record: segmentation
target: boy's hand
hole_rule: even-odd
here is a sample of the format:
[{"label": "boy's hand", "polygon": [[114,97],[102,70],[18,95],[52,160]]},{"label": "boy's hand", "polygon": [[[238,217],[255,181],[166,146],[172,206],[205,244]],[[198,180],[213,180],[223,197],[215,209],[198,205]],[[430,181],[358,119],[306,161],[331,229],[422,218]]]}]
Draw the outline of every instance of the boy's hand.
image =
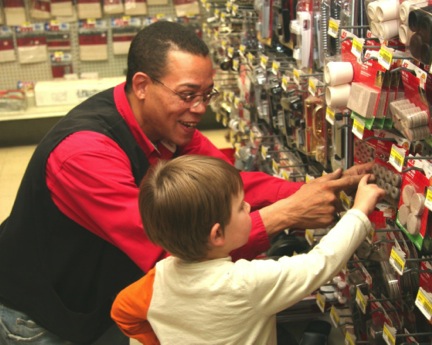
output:
[{"label": "boy's hand", "polygon": [[369,179],[370,181],[371,175],[369,174],[363,177],[360,181],[358,187],[353,207],[360,210],[367,215],[371,213],[374,209],[378,201],[382,199],[385,195],[385,191],[381,188],[374,184],[368,184]]}]

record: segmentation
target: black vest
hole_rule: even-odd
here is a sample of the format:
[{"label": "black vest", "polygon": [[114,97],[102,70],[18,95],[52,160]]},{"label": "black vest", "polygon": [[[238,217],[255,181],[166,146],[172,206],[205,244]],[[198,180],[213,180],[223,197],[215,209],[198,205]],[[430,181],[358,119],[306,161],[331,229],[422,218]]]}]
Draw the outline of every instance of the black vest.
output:
[{"label": "black vest", "polygon": [[0,227],[0,303],[28,314],[39,324],[60,337],[81,344],[90,343],[96,339],[111,325],[110,310],[113,299],[120,290],[143,275],[142,271],[121,251],[63,215],[52,202],[46,183],[45,166],[50,153],[64,138],[75,132],[89,130],[101,133],[115,140],[130,159],[133,175],[138,186],[149,165],[146,157],[134,139],[127,125],[115,108],[112,88],[90,98],[75,108],[66,116],[44,137],[32,156],[20,186],[11,214]]}]

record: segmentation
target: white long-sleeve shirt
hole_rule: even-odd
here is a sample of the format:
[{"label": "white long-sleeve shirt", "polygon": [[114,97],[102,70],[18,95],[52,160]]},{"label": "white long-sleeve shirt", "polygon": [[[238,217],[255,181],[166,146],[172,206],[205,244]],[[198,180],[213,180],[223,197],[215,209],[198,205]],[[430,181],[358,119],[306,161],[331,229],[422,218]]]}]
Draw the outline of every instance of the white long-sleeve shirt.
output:
[{"label": "white long-sleeve shirt", "polygon": [[148,334],[141,334],[153,330],[161,344],[189,345],[270,344],[276,344],[276,314],[298,302],[321,286],[338,273],[367,235],[371,228],[370,220],[361,211],[352,209],[347,212],[337,224],[309,253],[288,257],[282,257],[278,260],[240,260],[232,263],[230,257],[195,263],[187,263],[174,257],[169,257],[157,263],[155,270],[122,291],[117,297],[113,305],[112,316],[126,334],[146,344],[154,344],[158,342],[146,342]]}]

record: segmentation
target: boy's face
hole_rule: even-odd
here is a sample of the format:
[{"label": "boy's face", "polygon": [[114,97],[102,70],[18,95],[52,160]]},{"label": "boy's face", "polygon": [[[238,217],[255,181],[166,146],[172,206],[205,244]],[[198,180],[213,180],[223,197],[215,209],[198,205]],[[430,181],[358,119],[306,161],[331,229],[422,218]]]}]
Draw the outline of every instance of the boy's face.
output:
[{"label": "boy's face", "polygon": [[225,228],[225,241],[229,247],[230,251],[242,246],[248,242],[249,236],[251,230],[250,205],[244,201],[244,193],[243,191],[235,197],[233,197],[232,204],[231,216],[230,221]]}]

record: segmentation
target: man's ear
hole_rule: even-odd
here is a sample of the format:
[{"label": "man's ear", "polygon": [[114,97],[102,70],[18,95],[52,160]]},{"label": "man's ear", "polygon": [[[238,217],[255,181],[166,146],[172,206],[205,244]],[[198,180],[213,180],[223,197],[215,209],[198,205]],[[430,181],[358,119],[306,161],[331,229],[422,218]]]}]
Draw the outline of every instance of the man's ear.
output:
[{"label": "man's ear", "polygon": [[225,243],[225,238],[224,233],[219,223],[215,223],[211,229],[209,236],[209,242],[211,246],[215,247],[219,247],[224,245]]},{"label": "man's ear", "polygon": [[132,88],[134,93],[139,100],[145,100],[146,95],[147,87],[151,81],[151,79],[146,73],[140,72],[136,72],[132,79]]}]

